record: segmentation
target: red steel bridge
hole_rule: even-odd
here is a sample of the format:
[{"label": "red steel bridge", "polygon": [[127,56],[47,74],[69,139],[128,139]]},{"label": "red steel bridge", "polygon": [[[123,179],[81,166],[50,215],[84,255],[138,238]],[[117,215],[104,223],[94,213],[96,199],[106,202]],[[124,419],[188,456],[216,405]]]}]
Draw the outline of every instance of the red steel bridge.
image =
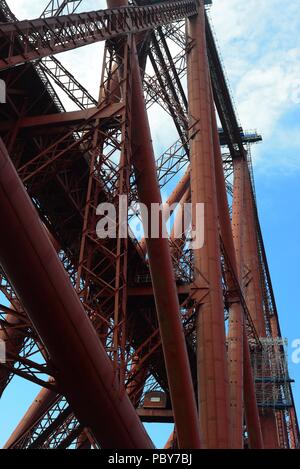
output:
[{"label": "red steel bridge", "polygon": [[[1,396],[15,375],[39,385],[42,389],[7,442],[5,448],[153,448],[142,422],[174,422],[174,430],[165,445],[169,448],[299,448],[299,431],[285,351],[257,211],[249,145],[262,139],[258,134],[248,134],[239,126],[207,11],[208,0],[107,0],[107,9],[82,13],[85,1],[51,0],[38,19],[18,21],[4,0],[0,0],[0,78],[6,86],[6,103],[0,104],[0,238],[1,340],[5,342],[7,359],[0,367]],[[178,239],[172,231],[168,239],[162,236],[138,240],[133,237],[97,238],[97,206],[104,201],[119,207],[121,195],[129,197],[128,222],[139,215],[138,204],[161,203],[161,189],[169,193],[168,203],[204,203],[204,247],[191,249],[187,232]],[[58,59],[56,54],[85,46],[104,41],[103,63],[98,98],[91,95]],[[160,155],[154,153],[147,112],[154,104],[171,117],[178,133],[177,141]],[[73,102],[74,110],[65,110],[63,93]],[[161,227],[166,223],[160,212]],[[196,223],[193,209],[192,228]]]}]

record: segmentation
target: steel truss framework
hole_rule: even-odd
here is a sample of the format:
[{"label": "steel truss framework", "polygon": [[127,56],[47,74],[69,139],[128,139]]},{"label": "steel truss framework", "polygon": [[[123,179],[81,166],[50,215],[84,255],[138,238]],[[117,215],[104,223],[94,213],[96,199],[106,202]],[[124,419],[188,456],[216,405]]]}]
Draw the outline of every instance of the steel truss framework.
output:
[{"label": "steel truss framework", "polygon": [[[15,374],[37,384],[42,390],[6,444],[5,448],[59,448],[152,447],[139,421],[174,421],[175,429],[167,445],[174,448],[299,448],[299,430],[274,295],[258,218],[251,162],[250,143],[261,140],[261,136],[245,133],[238,123],[212,30],[203,1],[144,1],[108,0],[108,10],[77,14],[82,1],[51,0],[37,20],[18,22],[5,1],[0,0],[0,77],[7,85],[7,104],[0,107],[0,193],[8,194],[7,175],[18,192],[13,201],[23,231],[36,249],[17,264],[13,261],[20,245],[1,232],[0,241],[1,339],[6,342],[7,362],[0,366],[1,395]],[[161,202],[160,189],[168,190],[173,185],[169,203],[205,202],[205,244],[202,249],[191,250],[187,232],[178,240],[171,234],[168,240],[138,240],[133,237],[98,239],[96,224],[101,220],[96,210],[100,202],[111,202],[119,209],[120,194],[129,197],[128,223],[141,216],[137,203]],[[93,97],[54,54],[105,40],[102,74],[98,98]],[[154,159],[146,111],[154,105],[162,108],[173,120],[178,136],[175,143]],[[63,276],[65,306],[55,322],[47,304],[55,305],[57,292],[51,294],[52,272]],[[147,396],[155,391],[163,392],[167,402],[164,409],[146,409]],[[76,110],[66,112],[55,84],[71,99]],[[48,279],[39,280],[37,264],[45,262],[41,253],[47,253]],[[34,227],[32,238],[23,211],[31,215]],[[67,337],[66,355],[59,343],[59,337]],[[8,206],[0,201],[0,215],[7,214]],[[80,324],[80,340],[74,332],[74,324]],[[126,230],[117,217],[114,228]],[[79,364],[72,372],[72,356]],[[181,217],[180,212],[174,218],[174,227]],[[216,110],[222,127],[217,129]],[[108,384],[100,387],[97,376]],[[44,292],[41,300],[37,291],[40,287]]]}]

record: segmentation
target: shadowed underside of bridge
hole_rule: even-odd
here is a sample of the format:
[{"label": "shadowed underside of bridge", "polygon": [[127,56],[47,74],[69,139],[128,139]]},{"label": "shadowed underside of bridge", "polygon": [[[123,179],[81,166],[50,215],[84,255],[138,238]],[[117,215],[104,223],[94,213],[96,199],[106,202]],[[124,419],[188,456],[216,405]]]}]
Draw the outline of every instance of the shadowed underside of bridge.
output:
[{"label": "shadowed underside of bridge", "polygon": [[[9,448],[151,448],[153,444],[144,429],[143,422],[174,422],[174,429],[167,446],[174,448],[298,448],[299,430],[278,316],[258,217],[249,145],[262,140],[258,134],[245,132],[237,120],[212,30],[204,0],[160,1],[107,0],[107,9],[84,13],[84,0],[51,0],[38,19],[18,21],[4,0],[0,0],[0,78],[6,84],[6,103],[0,105],[0,217],[5,221],[0,231],[1,340],[5,342],[7,359],[0,367],[0,389],[1,395],[15,375],[42,386],[40,392],[4,447]],[[172,219],[174,224],[168,239],[162,236],[137,240],[134,235],[99,238],[95,229],[103,217],[96,208],[102,203],[112,203],[116,209],[115,231],[123,230],[121,195],[128,198],[125,229],[141,218],[139,205],[161,204],[161,189],[169,194],[168,203],[193,204],[190,228],[204,232],[204,246],[191,246],[191,229],[177,237],[173,234],[182,217],[179,210]],[[103,41],[103,63],[98,97],[92,96],[57,58],[58,53],[78,49],[82,55],[87,45]],[[178,135],[177,141],[160,155],[154,153],[147,112],[153,106],[169,116]],[[196,205],[204,204],[204,226],[196,226]],[[71,111],[62,105],[64,93],[72,104]],[[160,227],[166,223],[165,216],[160,212]]]}]

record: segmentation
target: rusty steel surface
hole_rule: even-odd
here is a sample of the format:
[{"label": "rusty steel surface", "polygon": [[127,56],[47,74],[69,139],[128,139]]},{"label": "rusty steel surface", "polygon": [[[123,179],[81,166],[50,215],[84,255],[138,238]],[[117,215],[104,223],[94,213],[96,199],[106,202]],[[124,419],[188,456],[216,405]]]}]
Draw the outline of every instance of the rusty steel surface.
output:
[{"label": "rusty steel surface", "polygon": [[[161,335],[173,409],[178,432],[178,437],[180,448],[200,448],[199,428],[197,418],[196,404],[182,327],[180,319],[179,305],[171,259],[171,256],[167,240],[163,238],[161,233],[161,238],[155,239],[147,238],[146,243],[156,306]],[[133,87],[136,97],[132,109],[133,121],[140,124],[133,127],[133,162],[138,181],[137,188],[139,200],[149,208],[152,203],[162,204],[160,192],[155,171],[155,162],[148,122],[145,118],[145,107],[142,96],[142,88],[136,64],[133,74]],[[151,218],[147,224],[151,227]],[[161,215],[160,224],[164,223]],[[143,160],[138,156],[143,155]]]},{"label": "rusty steel surface", "polygon": [[[43,338],[61,381],[60,385],[65,391],[78,415],[91,429],[104,447],[125,447],[140,448],[152,446],[126,394],[121,395],[118,381],[113,376],[113,368],[91,324],[85,314],[81,304],[73,289],[65,272],[57,257],[15,170],[12,165],[3,143],[1,142],[0,184],[1,190],[1,212],[7,221],[7,230],[1,230],[1,265],[15,287],[29,316]],[[103,418],[111,424],[98,433],[97,427]],[[34,298],[30,293],[27,282],[33,280],[36,287]],[[91,394],[82,408],[81,401],[80,395],[89,395],[89,389]],[[18,238],[11,239],[11,232],[19,233]],[[12,200],[18,201],[13,207]],[[65,342],[70,345],[65,348]],[[108,399],[105,403],[105,393]]]},{"label": "rusty steel surface", "polygon": [[[228,342],[228,351],[229,391],[231,440],[230,444],[231,448],[240,449],[243,447],[243,427],[244,423],[243,406],[243,342],[244,316],[241,303],[236,291],[234,281],[230,277],[230,273],[228,273],[228,290],[227,299],[229,306],[229,319],[227,340]],[[216,173],[216,181],[218,189],[218,209],[220,216],[220,229],[225,248],[230,256],[237,280],[241,283],[241,274],[238,270],[237,266],[241,266],[241,260],[239,257],[239,243],[241,242],[242,226],[240,197],[243,201],[243,178],[239,173],[235,174],[233,189],[232,216],[232,229],[230,229],[230,221],[229,208],[227,200],[223,169],[221,165],[221,157],[220,148],[214,109],[212,109],[212,114],[213,140],[215,157]]]},{"label": "rusty steel surface", "polygon": [[[40,386],[41,390],[6,443],[4,448],[77,448],[153,448],[142,422],[174,422],[175,426],[165,448],[299,448],[299,426],[290,382],[286,385],[291,401],[285,409],[261,406],[258,394],[263,384],[257,384],[253,359],[261,352],[263,340],[282,340],[279,319],[257,209],[249,143],[238,123],[204,0],[135,0],[108,0],[108,9],[83,13],[84,0],[50,0],[38,19],[19,21],[4,0],[0,0],[0,76],[7,84],[7,103],[0,106],[0,215],[6,222],[0,230],[0,319],[0,338],[6,342],[8,362],[0,365],[0,395],[16,375]],[[168,203],[193,204],[191,226],[196,229],[195,203],[204,203],[204,246],[191,249],[190,231],[182,227],[183,213],[161,210],[159,237],[99,239],[96,232],[98,204],[107,202],[120,209],[119,195],[129,198],[128,227],[133,217],[142,218],[137,204],[161,203],[163,190]],[[54,54],[75,49],[104,40],[103,63],[97,100]],[[173,122],[178,139],[159,155],[155,154],[147,112],[155,107]],[[161,235],[168,217],[172,222],[168,240]],[[149,397],[160,396],[162,402],[153,407]],[[73,106],[64,108],[64,94]],[[217,129],[217,116],[222,127]],[[121,222],[117,213],[116,227]]]}]

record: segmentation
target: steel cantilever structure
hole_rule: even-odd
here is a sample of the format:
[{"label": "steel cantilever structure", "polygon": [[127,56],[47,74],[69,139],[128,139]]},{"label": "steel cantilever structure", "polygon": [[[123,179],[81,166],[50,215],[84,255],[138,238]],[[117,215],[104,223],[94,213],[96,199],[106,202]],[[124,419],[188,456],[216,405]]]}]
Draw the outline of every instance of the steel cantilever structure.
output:
[{"label": "steel cantilever structure", "polygon": [[[1,395],[15,375],[43,387],[4,447],[8,448],[152,448],[152,444],[141,422],[174,422],[174,430],[167,443],[167,448],[299,448],[299,429],[273,290],[258,218],[249,144],[261,140],[261,136],[244,132],[237,119],[203,0],[136,1],[108,0],[106,10],[78,14],[85,1],[51,0],[38,19],[18,21],[4,0],[0,0],[0,77],[7,85],[7,103],[0,106],[0,216],[7,221],[0,232],[1,339],[6,343],[7,361],[0,365]],[[133,236],[121,236],[141,215],[138,204],[161,204],[161,189],[170,191],[169,203],[192,203],[191,231],[200,230],[196,222],[196,204],[204,203],[204,246],[192,248],[189,231],[175,237],[182,218],[180,211],[174,217],[174,225],[169,239],[164,238],[165,210],[160,211],[158,238],[137,239]],[[56,53],[76,49],[104,40],[103,68],[97,100],[57,58]],[[179,139],[160,156],[154,154],[147,110],[158,105],[173,122]],[[115,238],[99,239],[96,229],[102,218],[96,208],[102,203],[116,206]],[[72,101],[73,109],[67,111],[62,103],[63,92]],[[120,196],[126,196],[129,206],[124,208]],[[141,221],[151,226],[152,215]],[[122,209],[129,223],[121,222]],[[217,128],[217,114],[222,127]]]}]

